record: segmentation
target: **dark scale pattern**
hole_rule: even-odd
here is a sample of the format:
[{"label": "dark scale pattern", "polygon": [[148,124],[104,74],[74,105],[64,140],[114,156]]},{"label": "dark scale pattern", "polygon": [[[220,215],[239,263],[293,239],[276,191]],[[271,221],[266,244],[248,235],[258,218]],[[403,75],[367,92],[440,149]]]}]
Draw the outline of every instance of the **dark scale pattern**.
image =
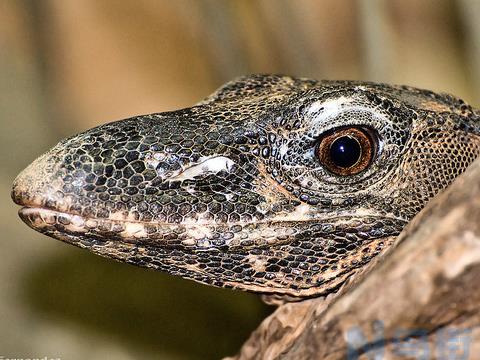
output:
[{"label": "dark scale pattern", "polygon": [[[394,238],[431,197],[450,184],[480,153],[480,120],[476,110],[453,96],[407,87],[362,82],[318,81],[270,75],[254,75],[231,82],[194,107],[172,112],[140,116],[100,126],[65,140],[31,164],[15,181],[12,198],[23,207],[19,214],[25,222],[36,230],[99,254],[137,265],[156,269],[209,284],[291,297],[319,296],[334,292],[348,279],[391,245]],[[376,140],[373,158],[367,169],[349,176],[335,175],[322,166],[315,152],[322,135],[346,127],[367,129]]]}]

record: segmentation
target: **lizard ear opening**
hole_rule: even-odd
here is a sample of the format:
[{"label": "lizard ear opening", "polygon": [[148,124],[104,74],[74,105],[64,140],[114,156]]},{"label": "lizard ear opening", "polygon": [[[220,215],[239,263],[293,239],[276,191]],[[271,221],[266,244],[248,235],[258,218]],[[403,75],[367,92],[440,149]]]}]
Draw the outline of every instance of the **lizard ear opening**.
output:
[{"label": "lizard ear opening", "polygon": [[372,130],[360,127],[344,127],[331,130],[321,137],[316,150],[316,154],[321,164],[330,172],[336,175],[345,176],[350,176],[358,174],[365,170],[370,166],[377,151],[378,142]]}]

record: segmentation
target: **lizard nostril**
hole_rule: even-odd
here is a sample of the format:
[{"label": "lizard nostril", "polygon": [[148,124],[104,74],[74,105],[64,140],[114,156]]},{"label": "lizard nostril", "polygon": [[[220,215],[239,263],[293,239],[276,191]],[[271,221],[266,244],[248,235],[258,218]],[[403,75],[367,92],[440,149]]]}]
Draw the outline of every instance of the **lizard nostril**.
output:
[{"label": "lizard nostril", "polygon": [[365,170],[372,162],[376,149],[376,143],[368,130],[356,127],[344,127],[330,131],[320,139],[317,151],[317,155],[321,164],[329,171],[337,175],[348,176],[357,174]]}]

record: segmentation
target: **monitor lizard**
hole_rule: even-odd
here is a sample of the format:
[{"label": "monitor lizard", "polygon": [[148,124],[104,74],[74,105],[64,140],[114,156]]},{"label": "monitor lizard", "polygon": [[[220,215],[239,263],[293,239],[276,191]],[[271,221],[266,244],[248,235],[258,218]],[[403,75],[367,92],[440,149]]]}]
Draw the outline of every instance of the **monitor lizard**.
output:
[{"label": "monitor lizard", "polygon": [[480,113],[456,97],[411,87],[352,81],[322,81],[273,75],[251,75],[229,82],[199,104],[182,110],[139,116],[99,126],[62,141],[27,167],[14,181],[12,199],[23,208],[18,212],[23,221],[35,230],[100,255],[220,287],[240,289],[292,300],[335,293],[350,278],[392,246],[395,238],[427,201],[451,183],[480,154]]}]

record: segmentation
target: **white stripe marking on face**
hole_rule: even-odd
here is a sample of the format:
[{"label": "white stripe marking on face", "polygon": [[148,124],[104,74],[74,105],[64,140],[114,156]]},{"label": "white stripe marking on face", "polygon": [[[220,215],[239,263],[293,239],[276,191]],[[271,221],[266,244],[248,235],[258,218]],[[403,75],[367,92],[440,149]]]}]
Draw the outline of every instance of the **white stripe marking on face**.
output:
[{"label": "white stripe marking on face", "polygon": [[233,160],[229,159],[228,157],[222,156],[215,156],[211,157],[200,158],[200,162],[185,169],[180,173],[165,180],[172,181],[180,181],[188,179],[192,179],[198,176],[217,173],[221,171],[225,171],[230,172],[234,164]]}]

